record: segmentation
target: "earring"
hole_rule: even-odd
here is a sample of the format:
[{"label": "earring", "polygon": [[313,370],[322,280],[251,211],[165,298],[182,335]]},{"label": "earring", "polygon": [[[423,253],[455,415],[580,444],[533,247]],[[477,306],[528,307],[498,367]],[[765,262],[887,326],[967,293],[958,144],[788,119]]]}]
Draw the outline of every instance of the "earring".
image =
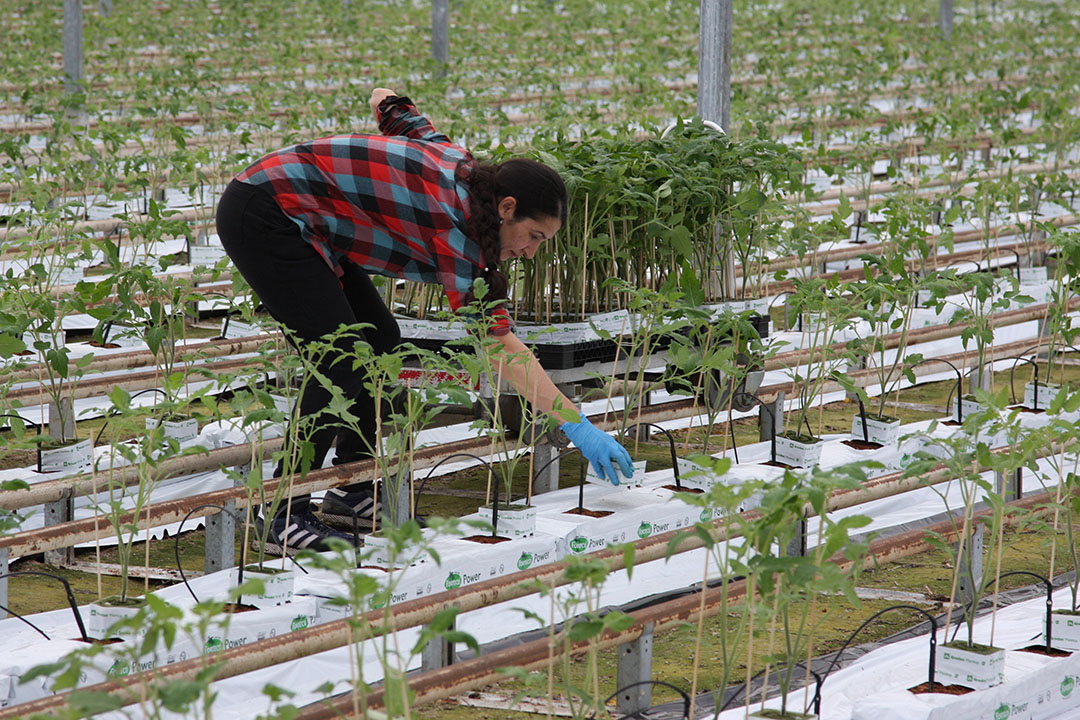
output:
[{"label": "earring", "polygon": [[499,225],[502,225],[503,223],[503,219],[501,216],[499,219]]}]

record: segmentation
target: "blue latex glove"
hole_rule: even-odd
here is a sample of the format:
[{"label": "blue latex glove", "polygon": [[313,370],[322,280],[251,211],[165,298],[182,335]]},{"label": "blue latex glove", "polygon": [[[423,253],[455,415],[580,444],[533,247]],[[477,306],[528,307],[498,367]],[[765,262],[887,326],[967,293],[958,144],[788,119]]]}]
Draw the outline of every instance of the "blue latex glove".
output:
[{"label": "blue latex glove", "polygon": [[630,455],[614,438],[592,425],[583,412],[578,423],[564,423],[560,428],[591,464],[595,473],[615,485],[619,485],[619,478],[612,461],[614,460],[624,476],[628,479],[633,475],[633,467]]}]

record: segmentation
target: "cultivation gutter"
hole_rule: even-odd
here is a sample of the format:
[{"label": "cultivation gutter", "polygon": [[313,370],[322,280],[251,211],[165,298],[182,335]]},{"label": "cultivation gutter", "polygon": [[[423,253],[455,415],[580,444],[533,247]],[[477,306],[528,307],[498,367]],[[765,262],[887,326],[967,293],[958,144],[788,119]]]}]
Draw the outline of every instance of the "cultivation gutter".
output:
[{"label": "cultivation gutter", "polygon": [[[374,610],[365,615],[371,627],[385,621],[390,632],[428,623],[441,611],[450,607],[465,612],[531,595],[536,584],[552,588],[568,584],[565,561],[523,571],[394,606],[386,618],[386,610]],[[350,644],[353,633],[347,618],[219,652],[215,660],[222,666],[215,679],[220,680]],[[541,647],[543,660],[548,663],[549,645],[546,639],[484,656],[420,676],[409,683],[419,698],[429,701],[491,682],[499,667],[522,664],[519,660]],[[871,544],[872,555],[864,561],[867,568],[931,548],[925,539],[935,532],[948,537],[955,530],[952,521],[945,521],[934,526],[896,536]],[[665,612],[678,619],[700,607],[701,597],[692,595],[635,613],[636,624],[625,633],[604,635],[602,648],[624,643],[639,636],[649,621],[665,625]],[[84,688],[79,692],[107,692],[127,704],[139,702],[138,685],[144,680],[138,674]],[[635,563],[647,563],[667,556],[669,542],[681,531],[673,531],[635,542]],[[67,694],[59,694],[0,711],[0,720],[58,709],[66,704]],[[158,668],[152,674],[160,682],[192,678],[205,667],[204,658],[199,657]],[[626,568],[622,547],[595,552],[592,557],[609,562],[609,573]],[[1007,504],[1013,507],[1032,507],[1051,498],[1046,492]],[[702,547],[701,539],[692,534],[685,538],[675,553],[687,552]],[[714,522],[717,542],[738,536],[728,532],[722,519]],[[743,517],[756,517],[756,511],[748,511]],[[714,588],[705,597],[716,596]],[[977,518],[990,511],[976,513]],[[706,607],[717,611],[710,602]]]}]

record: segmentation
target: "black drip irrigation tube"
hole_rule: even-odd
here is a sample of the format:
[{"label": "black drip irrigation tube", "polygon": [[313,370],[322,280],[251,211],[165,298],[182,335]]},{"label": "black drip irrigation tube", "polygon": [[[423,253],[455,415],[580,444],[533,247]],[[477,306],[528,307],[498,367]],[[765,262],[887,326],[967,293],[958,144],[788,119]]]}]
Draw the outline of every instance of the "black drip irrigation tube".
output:
[{"label": "black drip irrigation tube", "polygon": [[[442,459],[431,468],[421,482],[416,494],[414,507],[419,507],[420,499],[428,481],[439,467],[446,462],[456,458],[470,458],[476,460],[486,467],[489,473],[496,475],[492,466],[488,461],[472,453],[463,452],[453,454]],[[496,476],[494,485],[495,489],[494,502],[492,512],[492,537],[497,535],[499,495],[499,482]],[[353,517],[354,535],[356,534],[357,518],[354,510]],[[511,501],[508,497],[507,504]]]},{"label": "black drip irrigation tube", "polygon": [[[623,692],[645,685],[651,686],[658,685],[673,690],[681,696],[683,704],[682,718],[685,720],[691,720],[690,715],[691,700],[688,694],[680,688],[668,682],[655,680],[646,680],[633,683],[620,688],[614,693],[607,697],[602,704],[605,708],[611,701],[616,699]],[[647,712],[650,708],[645,708],[628,715],[621,716],[621,720],[633,720],[636,718],[641,718],[643,713]],[[589,716],[589,720],[597,720],[597,711],[595,711]]]},{"label": "black drip irrigation tube", "polygon": [[[196,603],[200,602],[187,580],[181,563],[179,545],[181,535],[184,524],[197,511],[208,508],[215,508],[233,518],[234,522],[243,525],[243,521],[233,512],[216,503],[207,503],[192,508],[181,521],[177,529],[174,540],[174,555],[178,571],[182,582]],[[246,544],[241,542],[240,557],[237,580],[238,586],[243,583],[243,572],[246,561]],[[304,573],[308,574],[307,570],[300,565],[294,558],[289,557],[290,561]],[[242,595],[237,596],[237,605],[242,604]]]},{"label": "black drip irrigation tube", "polygon": [[1033,380],[1034,385],[1033,410],[1038,410],[1038,379],[1039,369],[1038,365],[1033,359],[1025,357],[1023,355],[1014,356],[1014,361],[1010,369],[1009,383],[1010,389],[1010,395],[1013,403],[1017,402],[1014,385],[1014,374],[1017,363],[1021,361],[1026,362],[1032,365],[1034,373]]},{"label": "black drip irrigation tube", "polygon": [[[15,414],[0,414],[0,418],[4,418],[17,419],[24,423],[32,425],[35,429],[39,437],[42,437],[42,426],[34,421],[26,419],[19,415]],[[41,442],[37,442],[36,456],[37,472],[41,472],[42,455]],[[11,422],[7,425],[11,426]]]},{"label": "black drip irrigation tube", "polygon": [[[1039,368],[1034,358],[1027,358],[1026,355],[1036,352],[1044,344],[1038,344],[1030,347],[1019,355],[1013,357],[1014,362],[1010,370],[1010,375],[1009,379],[1011,396],[1013,403],[1017,402],[1014,387],[1014,375],[1017,362],[1022,361],[1030,363],[1034,369],[1034,375],[1033,382],[1035,386],[1035,396],[1032,409],[1038,409],[1038,378]],[[1080,349],[1072,345],[1067,345],[1058,349],[1059,354],[1067,351],[1076,352],[1080,352]],[[1043,385],[1049,385],[1050,377],[1050,371],[1052,371],[1052,358],[1048,358],[1048,375],[1047,380]]]},{"label": "black drip irrigation tube", "polygon": [[650,427],[655,428],[664,434],[668,439],[675,485],[680,490],[682,490],[678,466],[678,460],[674,437],[667,429],[655,423],[649,422],[640,422],[629,426],[621,432],[625,433],[632,429],[636,429],[640,427]]},{"label": "black drip irrigation tube", "polygon": [[[824,680],[823,676],[807,666],[805,662],[800,661],[794,664],[795,668],[805,667],[816,680],[815,692],[812,703],[813,711],[816,715],[820,715],[820,704],[821,700],[820,693],[821,685]],[[755,680],[763,676],[769,668],[767,668],[758,672],[745,683],[740,684],[739,690],[732,694],[722,705],[717,714],[724,712],[732,702],[739,697],[747,686]],[[778,672],[780,668],[786,668],[785,663],[777,663],[774,669]],[[759,694],[764,690],[764,686],[758,689]]]},{"label": "black drip irrigation tube", "polygon": [[857,398],[859,409],[859,414],[862,426],[863,433],[863,441],[869,445],[868,428],[867,417],[866,415],[865,406],[861,396],[857,396]]},{"label": "black drip irrigation tube", "polygon": [[[16,571],[0,575],[0,579],[21,576],[41,576],[56,580],[63,584],[69,605],[75,618],[76,624],[80,634],[80,639],[84,642],[90,642],[74,596],[69,583],[65,578],[54,574],[37,571]],[[25,618],[7,608],[1,608],[28,624],[47,639],[51,639],[42,630]]]},{"label": "black drip irrigation tube", "polygon": [[876,613],[860,625],[845,641],[839,650],[833,654],[833,658],[818,682],[813,701],[816,708],[815,712],[820,713],[821,699],[821,687],[842,656],[844,652],[858,634],[884,614],[901,609],[913,610],[925,616],[931,624],[931,631],[929,635],[928,687],[930,693],[934,692],[936,664],[937,626],[937,619],[922,607],[902,604],[888,607]]},{"label": "black drip irrigation tube", "polygon": [[[587,464],[588,462],[583,456],[582,461],[578,486],[578,508],[579,512],[584,510],[584,490]],[[567,447],[555,456],[540,466],[540,468],[534,471],[533,479],[535,480],[540,474],[544,470],[552,464],[566,456],[579,451],[577,447]]]},{"label": "black drip irrigation tube", "polygon": [[[1005,572],[997,578],[990,581],[983,588],[984,592],[992,586],[997,584],[1000,580],[1010,576],[1025,575],[1038,579],[1046,588],[1045,642],[1045,652],[1049,655],[1052,650],[1052,639],[1051,635],[1052,631],[1053,593],[1053,585],[1051,581],[1045,577],[1031,571],[1019,570]],[[957,624],[957,632],[959,629],[960,624]]]},{"label": "black drip irrigation tube", "polygon": [[[100,441],[103,434],[111,418],[119,414],[119,412],[114,407],[107,415],[98,434],[95,439],[94,444],[97,445]],[[147,393],[159,393],[168,400],[168,395],[160,388],[149,388],[137,392],[130,396],[130,400]]]},{"label": "black drip irrigation tube", "polygon": [[[942,358],[926,358],[911,365],[909,368],[911,370],[922,365],[932,362],[940,362],[949,366],[957,374],[957,382],[955,386],[955,390],[957,398],[957,422],[962,422],[962,372],[951,362]],[[946,410],[952,397],[952,390],[946,400]]]}]

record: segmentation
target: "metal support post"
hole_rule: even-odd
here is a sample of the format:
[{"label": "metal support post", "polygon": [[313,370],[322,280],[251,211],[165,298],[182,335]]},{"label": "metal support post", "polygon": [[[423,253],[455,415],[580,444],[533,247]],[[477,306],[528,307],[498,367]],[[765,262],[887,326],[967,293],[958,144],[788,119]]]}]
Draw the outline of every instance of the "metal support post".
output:
[{"label": "metal support post", "polygon": [[[65,497],[53,503],[44,504],[44,523],[46,527],[58,525],[73,520],[73,502],[71,497]],[[74,561],[74,552],[72,547],[67,547],[54,550],[48,550],[44,552],[44,560],[46,564],[57,566],[64,566]]]},{"label": "metal support post", "polygon": [[454,663],[455,655],[453,643],[448,642],[444,637],[440,636],[431,639],[423,649],[421,653],[421,672],[427,672],[449,666]]},{"label": "metal support post", "polygon": [[939,27],[945,40],[947,41],[951,40],[952,34],[954,15],[953,0],[940,0],[939,15]]},{"label": "metal support post", "polygon": [[730,111],[730,69],[732,45],[733,0],[700,0],[699,40],[698,89],[698,115],[703,119],[718,123],[727,133],[729,129]]},{"label": "metal support post", "polygon": [[[617,687],[622,688],[639,683],[643,683],[652,680],[652,666],[653,624],[648,622],[639,638],[618,647]],[[616,702],[617,711],[624,715],[633,715],[651,707],[651,684],[642,684],[619,692]]]},{"label": "metal support post", "polygon": [[967,539],[964,549],[959,558],[959,578],[958,583],[960,596],[964,605],[969,605],[975,598],[972,582],[979,586],[983,581],[983,558],[985,526],[980,523]]},{"label": "metal support post", "polygon": [[997,493],[1004,499],[1008,501],[1018,500],[1022,498],[1023,492],[1023,468],[1017,468],[1013,473],[1007,474],[1001,471],[995,471],[995,485]]},{"label": "metal support post", "polygon": [[1039,338],[1044,338],[1049,337],[1049,329],[1050,325],[1048,317],[1040,316],[1037,321],[1037,334]]},{"label": "metal support post", "polygon": [[449,0],[433,0],[432,7],[432,57],[440,66],[437,73],[438,78],[445,77],[449,60]]},{"label": "metal support post", "polygon": [[773,402],[759,406],[758,414],[759,436],[759,441],[769,441],[774,435],[778,435],[783,432],[784,424],[784,392],[780,391]]},{"label": "metal support post", "polygon": [[548,443],[542,443],[534,446],[534,467],[543,468],[533,480],[533,495],[556,491],[559,487],[559,470],[560,462],[558,456],[562,449]]},{"label": "metal support post", "polygon": [[227,512],[220,512],[206,517],[205,524],[205,572],[208,574],[235,566],[235,535],[236,525],[234,517],[236,510],[235,501],[231,500],[222,504]]},{"label": "metal support post", "polygon": [[63,65],[65,94],[73,94],[81,92],[84,77],[83,66],[83,12],[81,0],[64,0],[63,7]]},{"label": "metal support post", "polygon": [[[0,548],[0,577],[0,595],[0,606],[9,607],[8,594],[8,579],[6,576],[9,571],[9,549],[5,547]],[[0,609],[0,619],[6,618],[8,614],[5,610]]]}]

